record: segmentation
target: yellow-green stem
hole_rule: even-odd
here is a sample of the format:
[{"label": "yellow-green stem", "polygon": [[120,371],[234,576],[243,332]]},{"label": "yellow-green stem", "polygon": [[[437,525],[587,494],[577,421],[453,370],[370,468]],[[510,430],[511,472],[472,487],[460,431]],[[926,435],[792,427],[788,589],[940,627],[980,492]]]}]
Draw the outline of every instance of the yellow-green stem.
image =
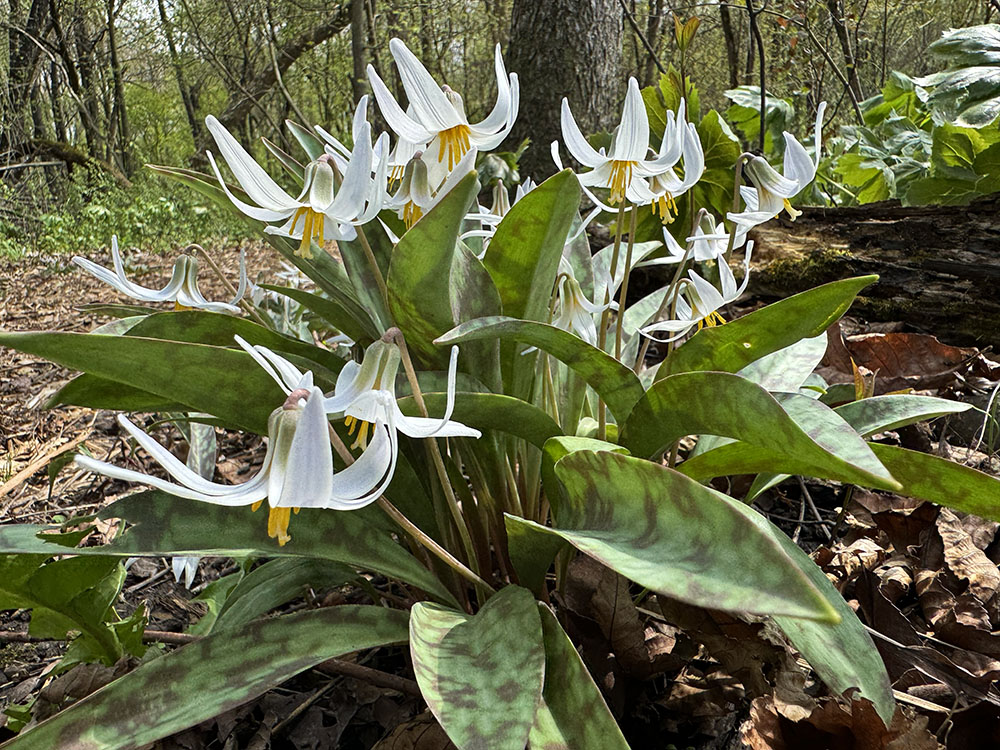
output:
[{"label": "yellow-green stem", "polygon": [[377,260],[364,232],[363,227],[359,226],[356,228],[358,239],[362,247],[373,274],[387,312],[389,309],[388,292],[386,282],[382,273],[378,265]]},{"label": "yellow-green stem", "polygon": [[[607,339],[607,331],[610,313],[611,289],[616,272],[620,251],[626,200],[622,200],[619,205],[613,253],[610,268],[610,276],[607,281],[604,299],[605,308],[602,313],[598,335],[598,347],[604,352]],[[606,405],[603,398],[598,398],[598,430],[597,437],[601,440],[606,440]]]},{"label": "yellow-green stem", "polygon": [[623,325],[632,260],[637,218],[637,210],[633,208],[630,215],[630,225],[623,280],[619,300],[619,308],[616,320],[615,357],[620,360],[623,335]]},{"label": "yellow-green stem", "polygon": [[[201,245],[197,244],[192,244],[184,248],[183,252],[190,250],[197,250],[206,261],[219,279],[228,293],[236,297],[237,291],[227,279],[219,267]],[[269,323],[261,316],[251,302],[245,299],[240,299],[239,304],[245,311],[259,323],[267,327],[271,327]]]}]

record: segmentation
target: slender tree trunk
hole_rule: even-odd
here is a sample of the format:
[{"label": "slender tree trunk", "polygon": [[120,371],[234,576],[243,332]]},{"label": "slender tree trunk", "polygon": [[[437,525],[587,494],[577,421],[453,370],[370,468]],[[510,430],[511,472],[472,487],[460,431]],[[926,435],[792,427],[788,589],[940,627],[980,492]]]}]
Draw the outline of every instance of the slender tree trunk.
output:
[{"label": "slender tree trunk", "polygon": [[855,100],[861,102],[864,98],[859,81],[855,56],[851,44],[845,21],[843,9],[839,0],[826,0],[826,4],[829,11],[831,22],[841,47],[845,66],[845,72]]},{"label": "slender tree trunk", "polygon": [[178,53],[174,41],[171,21],[166,11],[164,0],[157,0],[158,10],[161,21],[161,27],[166,40],[171,64],[180,93],[192,136],[192,140],[196,145],[200,142],[202,135],[201,123],[198,118],[196,107],[191,90],[187,83]]},{"label": "slender tree trunk", "polygon": [[118,53],[117,36],[115,28],[115,17],[114,0],[107,0],[107,31],[114,95],[113,120],[117,123],[119,130],[119,152],[122,171],[128,176],[132,175],[131,142],[131,137],[124,90],[123,72]]},{"label": "slender tree trunk", "polygon": [[548,151],[552,140],[562,140],[560,124],[560,100],[566,95],[578,124],[585,133],[614,127],[620,115],[623,85],[622,66],[623,13],[618,0],[514,0],[507,62],[510,69],[519,74],[521,86],[520,112],[512,133],[506,142],[512,150],[525,138],[531,138],[532,144],[521,160],[521,175],[541,178],[556,171]]},{"label": "slender tree trunk", "polygon": [[353,73],[351,81],[353,101],[358,102],[367,91],[366,76],[366,23],[365,0],[351,0],[350,16],[351,36],[351,46],[353,65]]},{"label": "slender tree trunk", "polygon": [[739,68],[739,44],[736,31],[733,27],[729,6],[720,3],[719,10],[722,30],[725,44],[730,88],[736,88],[740,85]]},{"label": "slender tree trunk", "polygon": [[[650,0],[649,11],[646,28],[646,38],[658,57],[662,48],[663,36],[663,0]],[[656,58],[652,55],[647,55],[642,77],[642,85],[646,86],[653,85],[657,80],[657,73]]]}]

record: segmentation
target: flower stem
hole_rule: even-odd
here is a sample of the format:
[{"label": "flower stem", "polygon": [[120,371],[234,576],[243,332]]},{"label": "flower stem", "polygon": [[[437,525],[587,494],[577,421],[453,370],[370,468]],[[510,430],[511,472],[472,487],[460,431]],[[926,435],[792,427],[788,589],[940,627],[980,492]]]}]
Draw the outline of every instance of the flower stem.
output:
[{"label": "flower stem", "polygon": [[[598,335],[598,348],[604,351],[607,339],[607,332],[610,314],[611,289],[616,272],[620,253],[624,215],[627,201],[623,199],[619,205],[613,253],[610,268],[610,274],[605,291],[604,302],[606,306],[602,313]],[[598,404],[598,439],[606,440],[606,405],[603,399],[599,397]]]},{"label": "flower stem", "polygon": [[386,282],[373,251],[362,226],[357,226],[356,229],[358,240],[362,247],[373,274],[387,313],[389,309],[388,292]]},{"label": "flower stem", "polygon": [[615,357],[620,360],[622,344],[624,316],[631,269],[637,219],[637,211],[633,206],[630,216],[629,238],[627,247],[623,280],[621,288],[619,306],[616,323]]},{"label": "flower stem", "polygon": [[[436,438],[430,437],[426,442],[443,492],[468,560],[475,570],[478,566],[477,559],[468,526],[460,508],[448,475]],[[409,353],[402,333],[398,328],[386,332],[387,335],[393,334],[400,353],[400,357],[415,401],[421,414],[425,418],[429,416]]]},{"label": "flower stem", "polygon": [[[491,593],[495,593],[494,589],[482,578],[467,567],[411,521],[389,501],[382,495],[377,501],[378,505],[405,531],[419,544],[425,548],[463,578]],[[349,450],[330,424],[329,431],[331,443],[340,457],[349,465],[355,461]]]}]

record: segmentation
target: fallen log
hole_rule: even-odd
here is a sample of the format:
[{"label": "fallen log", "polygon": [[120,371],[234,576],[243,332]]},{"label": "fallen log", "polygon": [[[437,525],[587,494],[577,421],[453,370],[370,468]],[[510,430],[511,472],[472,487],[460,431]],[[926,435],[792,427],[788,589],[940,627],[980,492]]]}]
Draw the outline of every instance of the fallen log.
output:
[{"label": "fallen log", "polygon": [[913,331],[930,333],[953,345],[1000,346],[1000,194],[993,194],[965,206],[902,207],[896,200],[855,207],[805,208],[798,220],[777,219],[755,231],[754,273],[749,290],[756,297],[784,297],[829,281],[857,275],[878,274],[880,282],[864,290],[851,312],[872,321],[902,322]]}]

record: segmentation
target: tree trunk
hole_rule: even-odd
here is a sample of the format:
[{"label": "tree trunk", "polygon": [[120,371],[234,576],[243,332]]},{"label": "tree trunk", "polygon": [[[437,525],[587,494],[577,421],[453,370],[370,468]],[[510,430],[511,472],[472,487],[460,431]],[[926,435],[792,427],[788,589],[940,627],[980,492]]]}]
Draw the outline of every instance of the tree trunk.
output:
[{"label": "tree trunk", "polygon": [[729,7],[725,4],[719,4],[719,10],[722,30],[725,43],[730,88],[736,88],[740,85],[739,80],[739,44],[737,35],[733,26]]},{"label": "tree trunk", "polygon": [[840,44],[844,61],[846,75],[855,100],[861,102],[864,98],[859,81],[855,57],[846,27],[843,9],[839,0],[826,0],[826,4],[829,11],[831,21]]},{"label": "tree trunk", "polygon": [[658,69],[656,64],[657,58],[661,51],[663,39],[663,17],[664,13],[663,0],[650,0],[648,16],[645,35],[647,40],[657,55],[647,55],[643,71],[641,85],[646,86],[654,85],[658,79]]},{"label": "tree trunk", "polygon": [[556,171],[549,154],[549,144],[554,140],[562,140],[560,125],[560,104],[562,97],[567,96],[574,115],[583,132],[590,133],[613,127],[620,117],[623,86],[622,73],[623,13],[618,0],[513,0],[511,32],[507,58],[508,67],[519,75],[521,86],[520,110],[517,121],[507,143],[513,149],[525,138],[530,138],[533,144],[521,159],[521,175],[540,179]]},{"label": "tree trunk", "polygon": [[180,93],[194,144],[198,144],[202,137],[201,123],[197,117],[196,106],[191,94],[191,90],[187,83],[177,50],[174,42],[171,22],[166,12],[164,0],[157,0],[158,9],[161,22],[161,27],[167,43],[169,56]]},{"label": "tree trunk", "polygon": [[763,263],[751,276],[750,291],[759,296],[786,296],[826,282],[858,275],[879,274],[879,283],[865,289],[852,310],[876,321],[902,321],[915,331],[932,333],[954,345],[1000,345],[1000,262],[997,257],[997,238],[1000,234],[1000,193],[979,199],[968,206],[938,206],[904,207],[893,201],[843,208],[806,208],[795,223],[782,219],[758,228],[755,258]]},{"label": "tree trunk", "polygon": [[132,175],[131,142],[131,137],[124,91],[123,72],[118,53],[117,35],[115,29],[115,15],[114,0],[107,0],[107,31],[114,95],[113,120],[117,123],[119,130],[118,138],[120,163],[123,172],[127,175]]},{"label": "tree trunk", "polygon": [[351,0],[350,16],[351,36],[351,46],[353,65],[353,73],[351,80],[353,100],[356,104],[367,91],[366,68],[366,51],[365,47],[366,35],[366,23],[365,0]]}]

